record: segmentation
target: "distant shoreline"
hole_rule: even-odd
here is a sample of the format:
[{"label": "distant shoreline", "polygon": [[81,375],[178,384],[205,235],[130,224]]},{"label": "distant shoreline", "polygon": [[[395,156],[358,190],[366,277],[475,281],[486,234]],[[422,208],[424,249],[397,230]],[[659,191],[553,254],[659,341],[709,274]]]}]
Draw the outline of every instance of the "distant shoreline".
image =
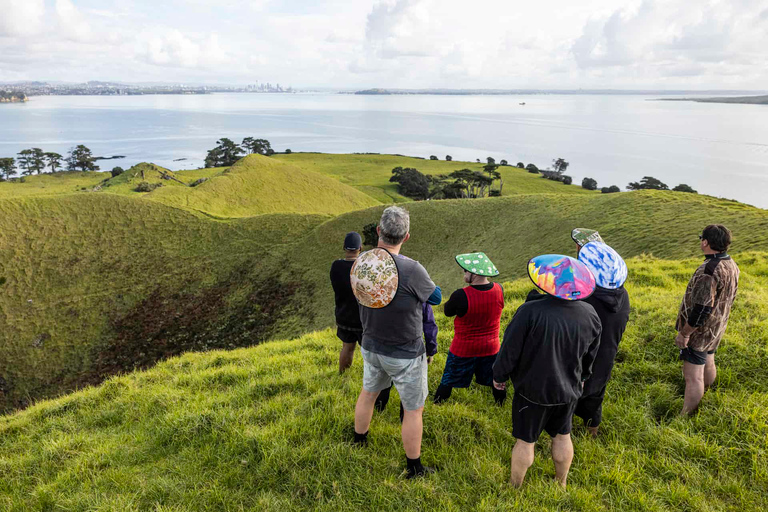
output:
[{"label": "distant shoreline", "polygon": [[702,103],[742,104],[768,105],[768,95],[763,95],[759,96],[724,97],[692,98],[659,98],[658,101],[690,101]]}]

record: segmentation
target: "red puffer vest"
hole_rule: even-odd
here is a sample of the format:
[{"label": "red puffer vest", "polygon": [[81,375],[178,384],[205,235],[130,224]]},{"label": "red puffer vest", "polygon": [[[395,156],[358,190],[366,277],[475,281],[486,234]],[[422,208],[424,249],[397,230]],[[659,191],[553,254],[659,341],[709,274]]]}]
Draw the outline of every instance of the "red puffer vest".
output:
[{"label": "red puffer vest", "polygon": [[497,354],[500,348],[499,332],[500,326],[500,319],[504,304],[503,289],[498,283],[494,283],[493,289],[485,291],[480,291],[470,286],[463,289],[467,297],[468,309],[466,315],[454,318],[454,337],[449,351],[458,357],[477,357],[488,356]]}]

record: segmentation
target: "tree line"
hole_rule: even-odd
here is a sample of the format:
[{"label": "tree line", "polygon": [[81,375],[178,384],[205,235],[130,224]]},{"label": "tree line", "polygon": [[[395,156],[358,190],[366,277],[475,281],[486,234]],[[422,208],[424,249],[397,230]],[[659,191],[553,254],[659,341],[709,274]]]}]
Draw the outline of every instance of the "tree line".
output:
[{"label": "tree line", "polygon": [[[238,160],[247,154],[258,154],[266,156],[270,156],[276,153],[271,146],[271,143],[265,139],[258,139],[251,137],[245,137],[239,145],[228,138],[222,138],[217,141],[217,146],[207,152],[205,163],[205,167],[220,167],[231,166]],[[286,149],[284,153],[288,154],[292,153],[291,149]]]},{"label": "tree line", "polygon": [[[397,183],[399,194],[417,200],[467,198],[478,198],[496,196],[500,196],[503,189],[503,180],[496,164],[489,163],[483,167],[483,171],[464,169],[454,171],[449,174],[433,175],[426,175],[414,168],[395,167],[392,171],[392,175],[389,181]],[[498,181],[498,190],[494,187]]]},{"label": "tree line", "polygon": [[0,179],[7,180],[20,173],[22,176],[26,176],[48,172],[52,173],[64,168],[70,171],[96,171],[100,169],[95,163],[96,159],[89,148],[83,145],[78,145],[70,149],[66,157],[54,152],[45,152],[39,148],[31,148],[20,151],[15,158],[11,157],[0,158]]}]

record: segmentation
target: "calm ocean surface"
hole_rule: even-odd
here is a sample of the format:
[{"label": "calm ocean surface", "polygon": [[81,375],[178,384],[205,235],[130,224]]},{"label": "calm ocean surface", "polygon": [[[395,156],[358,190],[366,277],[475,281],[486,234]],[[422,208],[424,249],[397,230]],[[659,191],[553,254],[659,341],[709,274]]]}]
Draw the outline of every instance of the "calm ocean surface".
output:
[{"label": "calm ocean surface", "polygon": [[585,175],[597,179],[599,186],[617,185],[622,187],[649,174],[672,186],[685,182],[699,191],[768,208],[768,106],[655,101],[646,96],[589,95],[471,96],[364,96],[329,94],[218,94],[200,96],[34,97],[26,104],[0,104],[0,157],[13,156],[22,149],[36,147],[64,154],[73,144],[86,144],[99,156],[126,155],[125,159],[99,162],[103,170],[148,161],[176,170],[200,167],[207,152],[221,136],[238,141],[247,136],[270,139],[275,150],[312,151],[335,153],[370,152],[395,153],[426,157],[452,155],[455,160],[483,159],[487,156],[546,167],[558,156],[572,163],[568,172],[578,184]]}]

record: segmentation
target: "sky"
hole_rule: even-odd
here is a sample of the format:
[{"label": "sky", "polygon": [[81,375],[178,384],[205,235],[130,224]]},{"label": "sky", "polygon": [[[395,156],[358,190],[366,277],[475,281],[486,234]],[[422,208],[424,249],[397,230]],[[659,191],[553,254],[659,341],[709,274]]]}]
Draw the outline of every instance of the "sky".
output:
[{"label": "sky", "polygon": [[27,80],[83,82],[89,80],[214,84],[278,83],[297,88],[382,88],[593,89],[723,89],[768,90],[768,0],[541,0],[532,2],[470,0],[0,0],[0,82]]}]

